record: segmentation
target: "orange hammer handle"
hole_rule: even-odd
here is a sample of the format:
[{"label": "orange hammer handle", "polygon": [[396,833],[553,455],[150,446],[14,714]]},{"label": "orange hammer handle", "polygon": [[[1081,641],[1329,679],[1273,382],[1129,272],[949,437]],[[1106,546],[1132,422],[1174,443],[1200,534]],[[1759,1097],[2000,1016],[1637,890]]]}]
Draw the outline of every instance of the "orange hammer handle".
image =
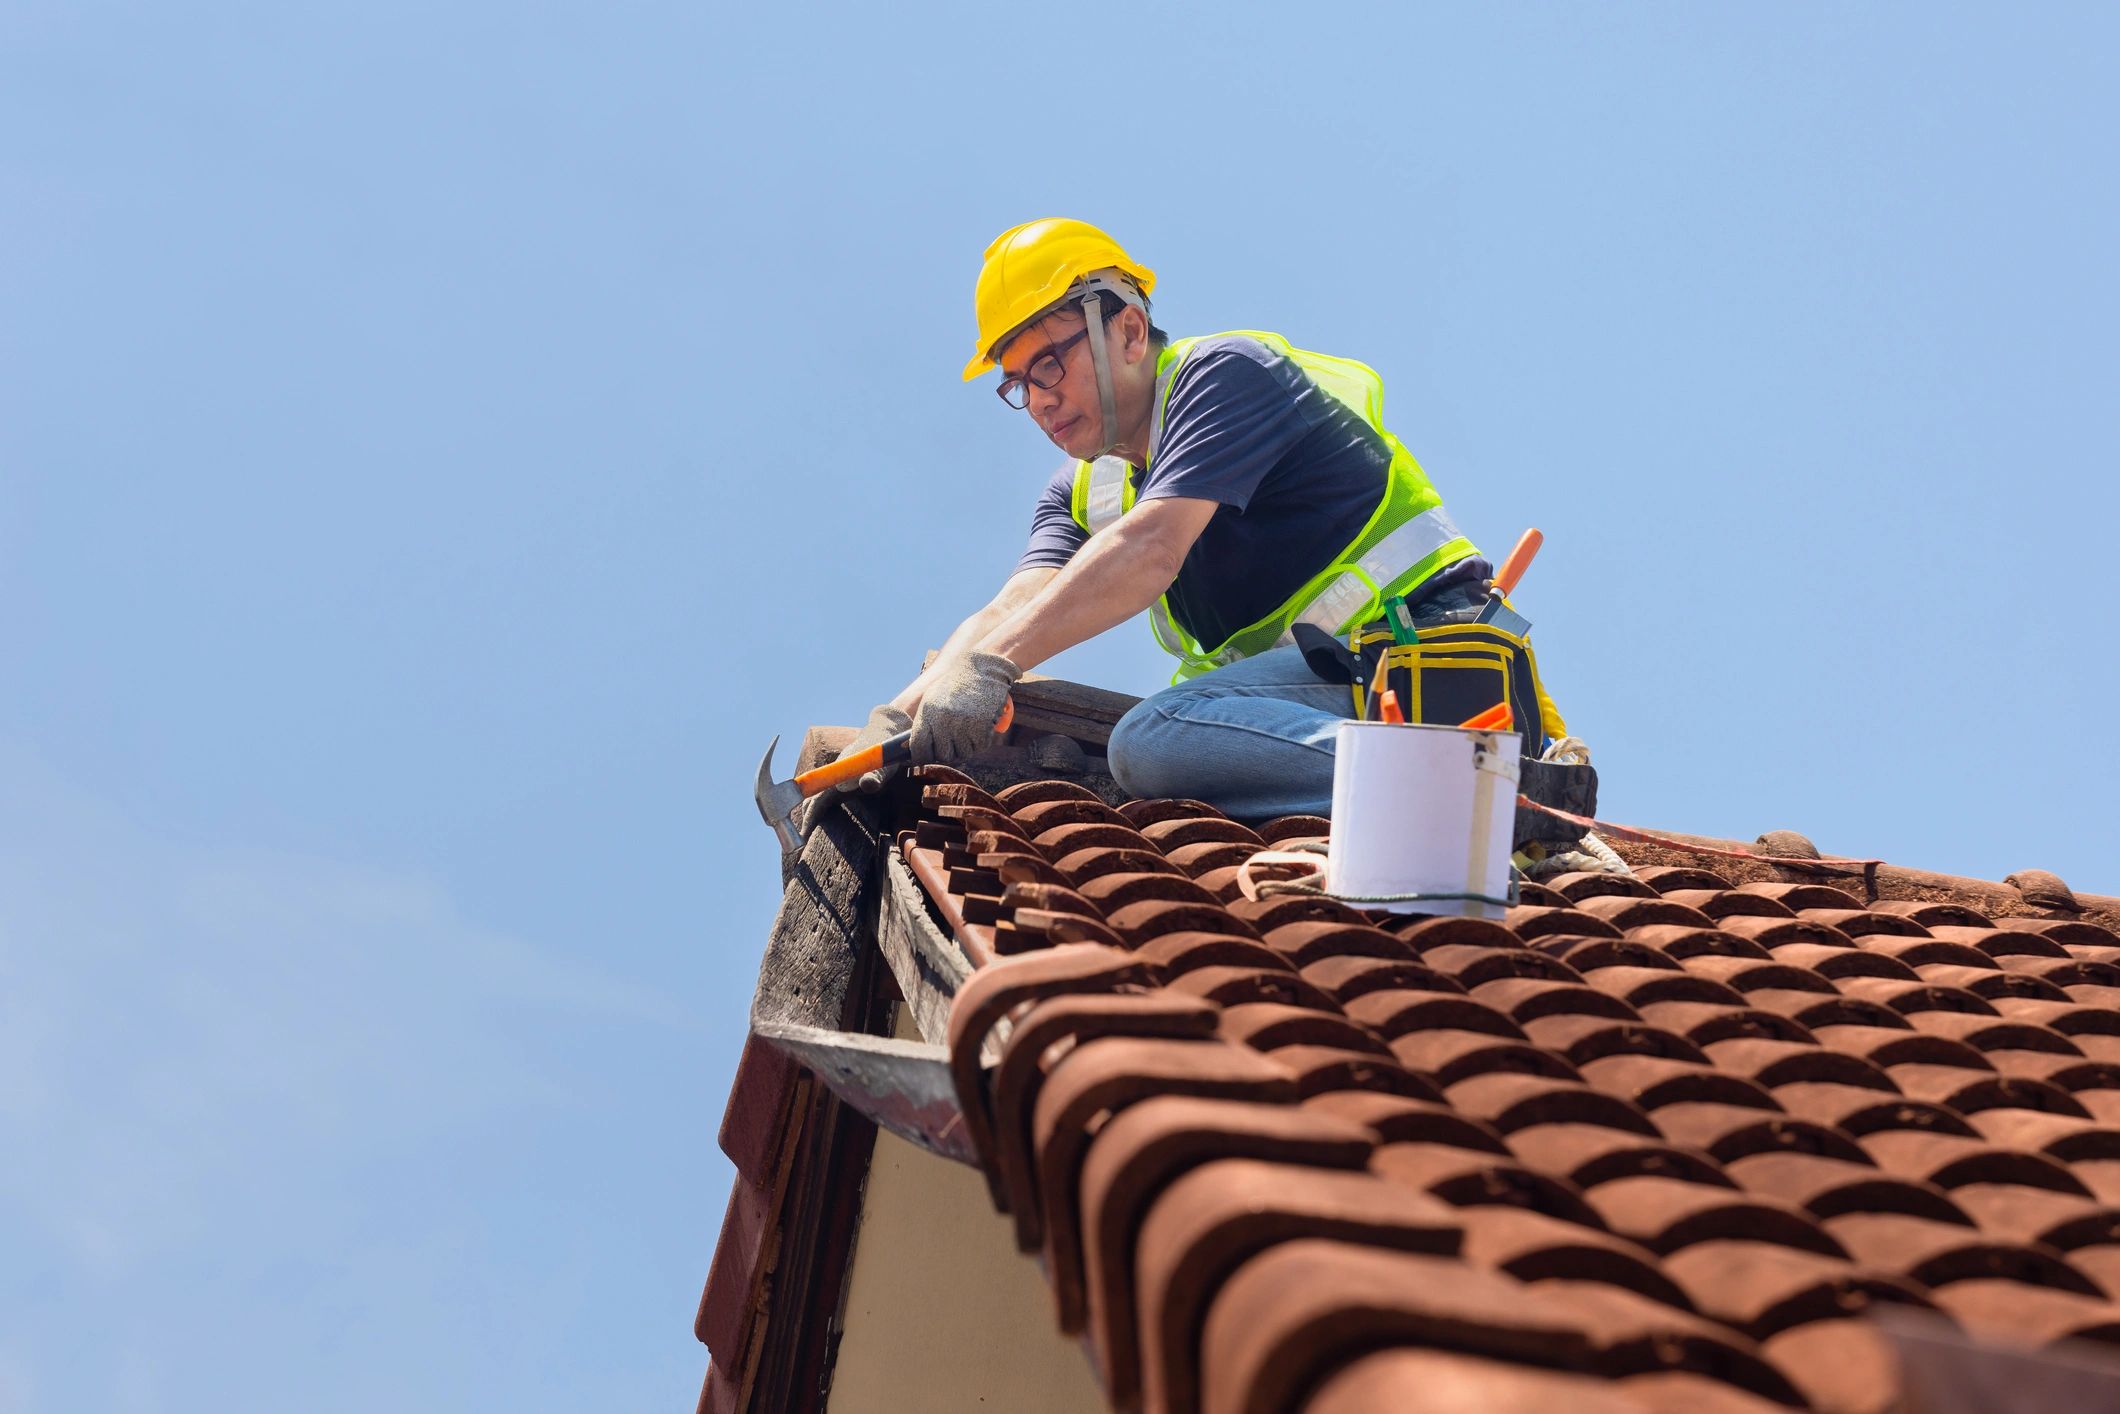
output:
[{"label": "orange hammer handle", "polygon": [[1493,580],[1494,592],[1504,596],[1513,591],[1543,543],[1543,533],[1535,528],[1526,530]]},{"label": "orange hammer handle", "polygon": [[[797,775],[793,780],[803,797],[808,798],[845,781],[884,767],[901,763],[910,757],[911,732],[896,734],[853,755],[840,758]],[[1013,721],[1013,699],[1007,699],[995,726],[996,734],[1005,732]]]}]

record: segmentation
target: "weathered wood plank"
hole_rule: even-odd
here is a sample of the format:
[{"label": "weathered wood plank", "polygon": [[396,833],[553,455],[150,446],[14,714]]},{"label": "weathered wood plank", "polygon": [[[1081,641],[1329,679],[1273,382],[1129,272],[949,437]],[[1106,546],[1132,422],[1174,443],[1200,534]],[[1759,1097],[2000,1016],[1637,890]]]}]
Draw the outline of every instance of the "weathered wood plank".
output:
[{"label": "weathered wood plank", "polygon": [[899,984],[900,993],[923,1039],[934,1044],[946,1044],[950,1001],[972,969],[956,943],[938,929],[928,915],[920,886],[896,852],[884,853],[885,886],[879,890],[879,916],[876,929],[879,947]]}]

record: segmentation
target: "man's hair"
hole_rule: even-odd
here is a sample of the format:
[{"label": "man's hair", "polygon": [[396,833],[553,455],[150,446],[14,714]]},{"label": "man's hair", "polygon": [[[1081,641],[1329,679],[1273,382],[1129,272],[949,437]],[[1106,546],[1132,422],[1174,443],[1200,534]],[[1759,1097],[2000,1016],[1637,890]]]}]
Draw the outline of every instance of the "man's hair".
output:
[{"label": "man's hair", "polygon": [[[1138,300],[1144,317],[1148,322],[1148,335],[1152,344],[1158,347],[1167,346],[1170,341],[1168,334],[1155,323],[1150,301],[1129,278],[1122,276]],[[1101,301],[1104,307],[1103,321],[1107,325],[1115,319],[1121,311],[1128,307],[1125,301],[1112,296]]]}]

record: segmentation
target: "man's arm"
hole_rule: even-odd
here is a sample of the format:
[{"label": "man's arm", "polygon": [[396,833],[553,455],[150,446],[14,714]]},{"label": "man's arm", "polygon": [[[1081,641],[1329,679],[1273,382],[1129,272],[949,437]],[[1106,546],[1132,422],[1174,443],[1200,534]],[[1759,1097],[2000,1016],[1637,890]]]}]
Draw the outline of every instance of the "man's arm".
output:
[{"label": "man's arm", "polygon": [[[1090,540],[1060,572],[1027,571],[1014,577],[1005,592],[1043,572],[1047,581],[1032,587],[1031,597],[967,642],[970,649],[999,655],[1024,672],[1069,648],[1101,633],[1153,605],[1175,579],[1191,547],[1221,504],[1213,500],[1169,496],[1141,504]],[[953,645],[981,616],[974,616],[952,638]],[[998,597],[983,615],[1002,603]]]}]

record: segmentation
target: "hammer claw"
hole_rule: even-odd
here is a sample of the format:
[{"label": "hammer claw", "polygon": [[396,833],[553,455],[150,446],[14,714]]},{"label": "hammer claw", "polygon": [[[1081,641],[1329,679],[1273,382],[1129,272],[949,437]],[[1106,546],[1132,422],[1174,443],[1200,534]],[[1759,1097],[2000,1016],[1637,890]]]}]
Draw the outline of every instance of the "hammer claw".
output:
[{"label": "hammer claw", "polygon": [[772,763],[778,742],[777,734],[764,754],[758,768],[754,796],[764,821],[777,833],[784,851],[792,852],[801,849],[802,839],[793,822],[793,814],[804,798],[796,781],[774,782],[771,775]]}]

